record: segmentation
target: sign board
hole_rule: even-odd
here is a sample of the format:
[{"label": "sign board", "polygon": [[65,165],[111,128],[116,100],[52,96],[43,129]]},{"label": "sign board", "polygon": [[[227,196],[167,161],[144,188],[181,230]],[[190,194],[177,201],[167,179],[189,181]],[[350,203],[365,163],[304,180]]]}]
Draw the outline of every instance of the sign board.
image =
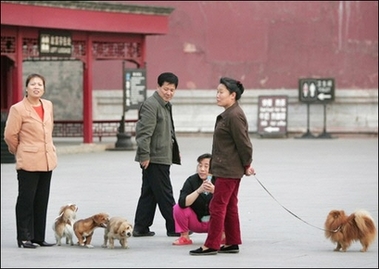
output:
[{"label": "sign board", "polygon": [[287,123],[288,101],[288,96],[258,96],[258,129],[258,134],[263,135],[287,135]]},{"label": "sign board", "polygon": [[147,92],[146,87],[146,69],[124,69],[124,88],[126,99],[126,110],[131,109],[138,109],[143,102],[145,101]]},{"label": "sign board", "polygon": [[320,104],[328,103],[334,101],[335,83],[334,78],[321,78],[317,79],[313,78],[306,78],[304,79],[299,79],[299,101],[309,103],[322,103]]},{"label": "sign board", "polygon": [[72,53],[72,38],[70,32],[62,31],[40,31],[39,36],[39,56],[66,57],[71,57]]}]

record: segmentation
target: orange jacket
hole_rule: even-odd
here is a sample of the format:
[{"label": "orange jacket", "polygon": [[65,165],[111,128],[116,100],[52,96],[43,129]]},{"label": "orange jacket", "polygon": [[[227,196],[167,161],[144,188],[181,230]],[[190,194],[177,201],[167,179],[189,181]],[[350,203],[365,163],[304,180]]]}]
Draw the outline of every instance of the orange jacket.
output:
[{"label": "orange jacket", "polygon": [[56,168],[57,164],[57,158],[56,149],[53,143],[52,135],[54,122],[53,115],[53,105],[51,101],[43,99],[41,99],[44,112],[44,120],[42,121],[38,114],[27,100],[25,96],[23,100],[11,106],[7,119],[4,131],[4,140],[8,146],[8,151],[16,156],[16,169],[22,169],[28,171],[50,171]]}]

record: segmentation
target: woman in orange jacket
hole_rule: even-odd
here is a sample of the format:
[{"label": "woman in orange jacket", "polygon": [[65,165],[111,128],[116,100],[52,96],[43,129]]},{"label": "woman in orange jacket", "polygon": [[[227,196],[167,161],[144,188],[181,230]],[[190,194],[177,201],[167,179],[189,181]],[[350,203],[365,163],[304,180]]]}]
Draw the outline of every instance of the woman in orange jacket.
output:
[{"label": "woman in orange jacket", "polygon": [[53,115],[53,105],[51,101],[41,98],[45,91],[45,81],[44,77],[38,74],[30,74],[26,80],[26,96],[19,102],[11,106],[4,130],[4,139],[8,147],[10,153],[14,154],[16,159],[16,167],[18,183],[18,195],[16,205],[17,242],[19,247],[28,248],[35,248],[38,246],[50,246],[55,245],[45,242],[46,223],[46,219],[52,173],[57,165],[57,158],[56,149],[53,143],[52,135],[54,122]]}]

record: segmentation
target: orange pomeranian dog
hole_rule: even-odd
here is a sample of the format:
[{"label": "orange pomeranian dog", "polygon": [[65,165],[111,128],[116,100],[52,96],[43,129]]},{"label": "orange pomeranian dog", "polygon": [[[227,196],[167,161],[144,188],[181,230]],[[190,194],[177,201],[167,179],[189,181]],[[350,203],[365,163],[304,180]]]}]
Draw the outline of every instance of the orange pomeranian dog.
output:
[{"label": "orange pomeranian dog", "polygon": [[334,243],[338,243],[334,251],[345,251],[349,248],[353,241],[360,241],[363,248],[359,251],[365,252],[372,243],[376,237],[377,231],[374,220],[368,212],[364,210],[359,210],[355,212],[348,216],[343,210],[333,210],[329,212],[324,225],[325,231],[325,237],[329,239]]}]

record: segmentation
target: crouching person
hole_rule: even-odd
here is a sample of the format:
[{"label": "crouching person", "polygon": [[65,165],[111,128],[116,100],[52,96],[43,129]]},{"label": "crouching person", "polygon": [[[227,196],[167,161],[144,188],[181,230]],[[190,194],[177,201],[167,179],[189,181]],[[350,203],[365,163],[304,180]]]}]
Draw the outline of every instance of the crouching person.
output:
[{"label": "crouching person", "polygon": [[[197,166],[196,173],[188,177],[184,183],[179,195],[178,203],[174,205],[173,210],[175,225],[175,232],[180,233],[180,237],[173,242],[173,245],[188,245],[192,244],[192,240],[190,238],[190,232],[201,233],[208,233],[209,215],[209,204],[213,196],[215,179],[212,175],[210,181],[206,179],[209,174],[211,154],[207,153],[204,153],[197,158]],[[222,242],[226,239],[222,238]]]}]

